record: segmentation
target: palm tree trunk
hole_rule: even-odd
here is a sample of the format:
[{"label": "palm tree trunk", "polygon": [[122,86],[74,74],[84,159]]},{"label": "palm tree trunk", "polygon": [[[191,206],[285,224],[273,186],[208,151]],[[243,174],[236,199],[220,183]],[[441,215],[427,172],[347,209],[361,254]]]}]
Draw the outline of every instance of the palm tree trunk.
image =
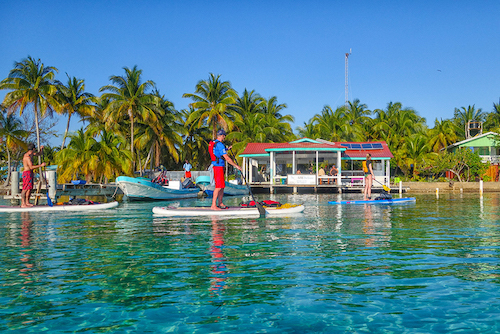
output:
[{"label": "palm tree trunk", "polygon": [[4,187],[8,187],[10,181],[11,175],[11,163],[10,152],[7,146],[6,149],[8,157],[8,169],[7,178],[4,184]]},{"label": "palm tree trunk", "polygon": [[134,147],[134,119],[130,109],[129,111],[129,115],[131,126],[131,145],[130,147],[132,160],[132,164],[133,172],[135,172],[135,166]]},{"label": "palm tree trunk", "polygon": [[63,138],[62,144],[61,146],[61,150],[63,150],[64,149],[65,141],[66,138],[68,133],[70,122],[71,116],[71,112],[69,112],[68,115],[68,119],[67,124]]},{"label": "palm tree trunk", "polygon": [[160,164],[160,146],[158,142],[159,141],[156,141],[155,146],[155,154],[156,152],[155,157],[156,159],[155,160],[156,166],[159,166]]},{"label": "palm tree trunk", "polygon": [[152,145],[151,146],[147,156],[146,160],[144,164],[144,168],[146,168],[150,158],[151,158],[154,146],[154,144]]},{"label": "palm tree trunk", "polygon": [[[38,118],[38,105],[36,101],[34,104],[35,122],[36,129],[37,143],[37,150],[40,151],[40,145],[41,147],[40,140],[40,134]],[[38,159],[38,164],[41,164],[41,157],[39,154]],[[40,174],[41,172],[41,167],[40,169]]]}]

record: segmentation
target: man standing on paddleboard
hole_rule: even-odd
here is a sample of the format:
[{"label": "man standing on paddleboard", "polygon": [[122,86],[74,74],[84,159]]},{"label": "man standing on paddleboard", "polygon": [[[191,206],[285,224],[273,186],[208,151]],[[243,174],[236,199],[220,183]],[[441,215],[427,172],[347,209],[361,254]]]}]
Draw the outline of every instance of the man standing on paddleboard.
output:
[{"label": "man standing on paddleboard", "polygon": [[23,172],[22,176],[23,182],[23,186],[21,196],[21,207],[32,207],[33,205],[29,203],[31,192],[33,188],[34,182],[34,175],[33,170],[40,167],[43,167],[47,164],[43,163],[39,165],[33,165],[32,160],[33,156],[38,156],[42,154],[43,147],[42,145],[39,152],[35,152],[35,144],[31,143],[27,145],[28,151],[24,154],[23,159]]},{"label": "man standing on paddleboard", "polygon": [[217,132],[217,136],[216,140],[212,142],[209,146],[209,151],[212,161],[212,166],[214,175],[215,183],[215,189],[213,193],[213,197],[211,209],[216,210],[227,209],[227,206],[222,202],[224,193],[225,183],[225,173],[224,169],[226,161],[240,171],[243,169],[235,163],[227,154],[227,147],[222,143],[226,136],[226,131],[222,129]]}]

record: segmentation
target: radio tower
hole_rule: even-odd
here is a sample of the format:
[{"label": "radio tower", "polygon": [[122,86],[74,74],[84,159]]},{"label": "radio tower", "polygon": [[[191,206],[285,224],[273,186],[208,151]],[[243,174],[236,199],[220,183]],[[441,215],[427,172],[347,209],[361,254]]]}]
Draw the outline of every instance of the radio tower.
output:
[{"label": "radio tower", "polygon": [[350,49],[349,53],[345,53],[345,107],[347,110],[348,106],[348,58],[351,54],[352,49]]}]

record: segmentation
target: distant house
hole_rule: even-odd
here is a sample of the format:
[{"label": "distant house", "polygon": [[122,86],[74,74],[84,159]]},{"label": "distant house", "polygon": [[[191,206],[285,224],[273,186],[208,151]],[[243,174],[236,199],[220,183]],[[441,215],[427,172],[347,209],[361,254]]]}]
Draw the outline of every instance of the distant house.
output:
[{"label": "distant house", "polygon": [[447,147],[446,150],[453,152],[458,148],[462,148],[465,147],[470,148],[474,152],[478,152],[484,163],[489,162],[492,164],[500,164],[500,134],[493,132],[488,132],[483,134],[455,143]]}]

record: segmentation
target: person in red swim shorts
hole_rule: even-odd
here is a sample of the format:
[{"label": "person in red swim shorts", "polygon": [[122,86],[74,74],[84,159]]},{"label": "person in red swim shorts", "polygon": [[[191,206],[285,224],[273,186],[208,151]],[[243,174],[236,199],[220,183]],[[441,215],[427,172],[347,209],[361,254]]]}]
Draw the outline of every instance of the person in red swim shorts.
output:
[{"label": "person in red swim shorts", "polygon": [[215,184],[215,189],[213,193],[213,197],[211,209],[216,210],[226,209],[228,207],[222,203],[223,198],[225,185],[224,171],[225,163],[226,161],[242,172],[242,168],[235,163],[228,155],[226,146],[222,142],[225,138],[226,132],[222,129],[217,132],[217,138],[214,142],[213,148],[213,152],[209,152],[212,158],[212,166],[214,174]]},{"label": "person in red swim shorts", "polygon": [[43,167],[47,164],[43,163],[39,165],[33,165],[32,160],[33,156],[38,156],[42,154],[43,146],[41,146],[40,152],[35,152],[35,145],[31,143],[28,146],[28,151],[24,154],[23,159],[23,175],[22,173],[23,184],[21,196],[21,207],[29,207],[34,206],[28,202],[34,185],[34,175],[33,170],[40,167]]}]

